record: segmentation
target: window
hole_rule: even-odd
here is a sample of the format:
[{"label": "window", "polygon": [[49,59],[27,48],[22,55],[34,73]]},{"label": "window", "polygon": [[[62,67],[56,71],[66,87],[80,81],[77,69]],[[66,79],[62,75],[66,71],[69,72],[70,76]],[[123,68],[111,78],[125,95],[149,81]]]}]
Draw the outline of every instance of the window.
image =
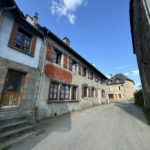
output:
[{"label": "window", "polygon": [[121,90],[121,88],[122,87],[118,86],[118,89]]},{"label": "window", "polygon": [[19,28],[16,36],[14,46],[22,50],[27,53],[31,52],[30,51],[30,47],[31,39],[32,37],[23,30],[24,29]]},{"label": "window", "polygon": [[72,71],[75,72],[76,72],[76,68],[77,64],[74,60],[72,63]]},{"label": "window", "polygon": [[61,57],[61,53],[55,50],[54,51],[53,58],[53,62],[59,65],[60,65]]},{"label": "window", "polygon": [[111,84],[111,80],[110,81],[109,79],[108,84]]},{"label": "window", "polygon": [[87,87],[84,87],[84,97],[87,97]]},{"label": "window", "polygon": [[92,89],[92,97],[94,97],[94,89]]},{"label": "window", "polygon": [[121,81],[118,79],[115,81],[118,83]]},{"label": "window", "polygon": [[62,85],[61,94],[61,99],[64,99],[69,100],[70,88],[70,87],[66,85]]},{"label": "window", "polygon": [[105,98],[105,90],[102,90],[102,98]]},{"label": "window", "polygon": [[51,83],[50,92],[50,98],[49,96],[50,100],[57,100],[58,90],[58,84],[54,83]]},{"label": "window", "polygon": [[76,100],[76,89],[78,88],[74,87],[73,88],[73,100]]},{"label": "window", "polygon": [[84,66],[84,72],[83,76],[86,77],[86,68]]},{"label": "window", "polygon": [[120,93],[119,95],[118,93],[119,98],[122,98]]},{"label": "window", "polygon": [[93,73],[91,73],[91,80],[93,80]]}]

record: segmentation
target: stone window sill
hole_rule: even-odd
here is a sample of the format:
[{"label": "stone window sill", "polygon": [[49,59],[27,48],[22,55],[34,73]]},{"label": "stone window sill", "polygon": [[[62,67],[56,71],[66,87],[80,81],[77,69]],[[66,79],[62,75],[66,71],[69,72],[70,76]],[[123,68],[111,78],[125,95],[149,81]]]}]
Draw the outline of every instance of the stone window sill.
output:
[{"label": "stone window sill", "polygon": [[56,100],[58,101],[52,100],[47,102],[48,103],[68,103],[79,102],[79,100],[64,100],[60,101]]},{"label": "stone window sill", "polygon": [[9,44],[8,45],[8,46],[14,49],[23,53],[32,57],[34,57],[34,56],[28,53],[27,53],[20,49],[16,47]]}]

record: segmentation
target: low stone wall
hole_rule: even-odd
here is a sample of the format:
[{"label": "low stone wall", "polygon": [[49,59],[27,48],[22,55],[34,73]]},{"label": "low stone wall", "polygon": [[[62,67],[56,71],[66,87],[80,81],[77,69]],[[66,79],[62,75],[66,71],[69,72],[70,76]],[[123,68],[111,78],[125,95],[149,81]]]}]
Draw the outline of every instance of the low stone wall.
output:
[{"label": "low stone wall", "polygon": [[[97,99],[93,100],[84,100],[78,101],[62,102],[57,102],[53,103],[41,102],[39,103],[38,114],[38,120],[42,120],[48,117],[54,117],[55,115],[59,115],[67,113],[74,111],[79,110],[93,106],[100,105],[99,100]],[[104,103],[108,103],[108,99],[103,99],[102,101],[102,105]]]}]

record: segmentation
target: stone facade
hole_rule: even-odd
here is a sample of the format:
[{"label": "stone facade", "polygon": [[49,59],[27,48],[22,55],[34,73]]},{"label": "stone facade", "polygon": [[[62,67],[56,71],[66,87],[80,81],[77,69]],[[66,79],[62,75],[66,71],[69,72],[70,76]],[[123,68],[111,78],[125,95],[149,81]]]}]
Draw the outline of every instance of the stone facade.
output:
[{"label": "stone facade", "polygon": [[[77,91],[77,98],[74,102],[74,100],[66,100],[60,101],[59,98],[56,99],[58,100],[52,101],[48,101],[49,93],[50,81],[52,78],[47,77],[44,72],[43,77],[42,86],[41,91],[39,104],[38,113],[38,119],[40,120],[49,117],[55,116],[56,114],[59,115],[76,110],[79,110],[88,107],[101,104],[103,103],[107,103],[109,102],[108,99],[106,86],[105,82],[104,84],[100,84],[100,82],[97,82],[88,78],[88,69],[92,70],[91,69],[91,67],[85,64],[84,63],[84,62],[75,56],[60,44],[53,39],[51,38],[50,38],[47,40],[64,52],[68,54],[68,60],[70,56],[76,60],[78,62],[77,65],[77,71],[75,72],[70,71],[69,68],[69,61],[68,61],[67,68],[66,70],[63,66],[63,61],[64,57],[62,53],[61,58],[61,65],[56,65],[58,64],[48,61],[50,60],[45,60],[45,65],[49,64],[67,71],[71,73],[72,75],[72,80],[71,84],[77,85],[78,86]],[[92,86],[98,89],[98,93],[96,98],[96,94],[94,92],[94,97],[86,97],[82,98],[82,84],[86,84],[85,83],[89,86]],[[78,63],[79,63],[84,65],[87,68],[86,73],[86,77],[83,76],[78,74]],[[38,68],[41,68],[42,63],[43,59],[44,51],[44,42],[43,44],[40,55],[40,59]],[[105,92],[105,96],[106,95],[103,99],[102,94],[102,88]],[[58,91],[60,91],[60,84],[58,88],[59,89]],[[71,91],[70,89],[70,94],[72,94]],[[60,93],[58,92],[58,97]],[[88,96],[88,92],[87,90],[87,94]],[[95,73],[94,70],[93,73]]]},{"label": "stone facade", "polygon": [[[132,38],[134,53],[136,54],[139,70],[142,86],[144,95],[145,103],[146,106],[150,107],[150,80],[149,76],[150,72],[150,34],[150,14],[149,14],[147,5],[145,0],[131,0],[130,3],[130,16],[131,30]],[[148,1],[148,2],[150,6],[150,1]]]}]

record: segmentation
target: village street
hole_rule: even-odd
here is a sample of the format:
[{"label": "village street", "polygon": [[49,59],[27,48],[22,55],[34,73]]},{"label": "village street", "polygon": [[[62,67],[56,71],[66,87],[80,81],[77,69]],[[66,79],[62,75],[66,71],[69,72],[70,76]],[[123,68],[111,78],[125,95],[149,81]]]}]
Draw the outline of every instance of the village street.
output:
[{"label": "village street", "polygon": [[149,143],[150,135],[150,126],[147,125],[147,121],[145,117],[141,108],[131,103],[112,102],[107,105],[102,105],[93,107],[79,111],[73,112],[69,114],[65,114],[61,116],[58,116],[48,120],[36,124],[36,128],[40,131],[41,130],[45,130],[45,132],[37,136],[27,139],[19,144],[14,146],[11,150],[31,150],[29,149],[36,150],[148,150],[150,146],[150,141]]}]

